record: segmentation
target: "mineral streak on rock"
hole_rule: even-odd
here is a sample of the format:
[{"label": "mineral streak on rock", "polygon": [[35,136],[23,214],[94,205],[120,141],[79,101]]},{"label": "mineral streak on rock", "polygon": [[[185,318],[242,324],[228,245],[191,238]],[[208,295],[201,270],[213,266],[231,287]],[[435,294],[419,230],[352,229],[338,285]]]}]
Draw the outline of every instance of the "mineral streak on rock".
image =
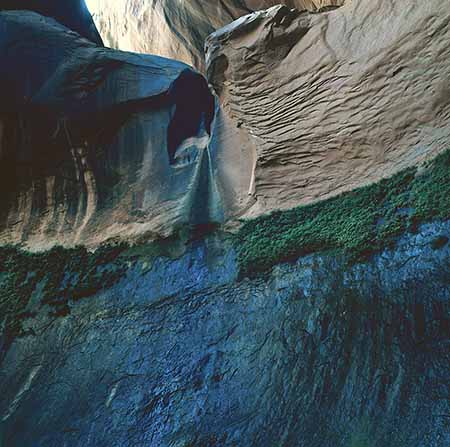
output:
[{"label": "mineral streak on rock", "polygon": [[[154,56],[142,56],[103,48],[81,37],[53,20],[29,11],[0,11],[0,53],[2,58],[0,119],[1,179],[2,203],[0,233],[3,243],[24,243],[35,248],[44,248],[49,245],[97,244],[106,238],[135,235],[151,231],[160,235],[170,234],[175,225],[185,223],[204,223],[220,219],[220,201],[216,196],[208,149],[215,104],[204,78],[182,63]],[[208,201],[210,195],[216,201],[211,207]]]},{"label": "mineral streak on rock", "polygon": [[105,42],[109,46],[120,49],[155,54],[180,60],[194,66],[203,71],[204,67],[204,41],[209,34],[236,19],[251,12],[267,8],[280,3],[301,10],[318,11],[328,8],[342,5],[345,0],[191,0],[187,1],[177,0],[124,0],[120,1],[102,0],[91,0],[87,3],[94,15],[94,19]]},{"label": "mineral streak on rock", "polygon": [[278,6],[243,17],[213,34],[207,40],[207,76],[219,98],[222,109],[216,133],[226,133],[224,140],[242,140],[242,147],[252,148],[241,154],[248,167],[253,164],[252,172],[247,172],[246,189],[254,192],[255,205],[245,215],[254,216],[276,209],[287,208],[324,198],[380,179],[408,166],[415,165],[445,149],[450,137],[450,97],[447,80],[450,76],[450,9],[443,8],[440,0],[421,1],[395,2],[388,0],[354,0],[337,9],[316,14],[302,12]]}]

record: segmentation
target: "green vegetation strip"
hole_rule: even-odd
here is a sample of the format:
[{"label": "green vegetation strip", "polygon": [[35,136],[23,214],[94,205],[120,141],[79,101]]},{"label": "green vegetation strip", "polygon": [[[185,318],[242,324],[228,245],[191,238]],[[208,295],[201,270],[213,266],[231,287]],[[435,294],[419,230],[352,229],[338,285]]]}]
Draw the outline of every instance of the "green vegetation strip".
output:
[{"label": "green vegetation strip", "polygon": [[[446,151],[425,166],[418,172],[416,168],[410,168],[378,183],[352,191],[322,202],[264,216],[254,220],[246,221],[234,238],[241,275],[248,276],[267,271],[277,263],[294,260],[303,255],[319,251],[334,251],[345,254],[352,262],[361,260],[391,244],[405,231],[414,231],[421,222],[450,219],[450,151]],[[179,256],[192,236],[180,234],[172,238],[147,244],[141,243],[131,247],[126,244],[106,245],[91,253],[83,247],[70,249],[58,247],[43,253],[31,253],[12,246],[0,247],[0,331],[7,334],[6,345],[18,336],[25,335],[22,322],[32,316],[27,312],[28,304],[35,295],[38,303],[51,305],[53,316],[64,316],[70,313],[69,301],[77,300],[94,295],[99,291],[110,287],[126,274],[129,264],[137,259],[153,259],[159,256]],[[437,238],[435,242],[436,250],[447,244],[448,238]],[[204,229],[196,237],[204,237]]]},{"label": "green vegetation strip", "polygon": [[30,253],[11,246],[0,248],[0,312],[3,328],[10,339],[23,334],[22,321],[31,316],[25,310],[34,292],[39,294],[39,301],[43,304],[48,304],[54,308],[54,316],[64,316],[70,311],[67,305],[69,299],[76,300],[95,294],[100,289],[110,287],[125,273],[125,263],[121,260],[120,255],[127,247],[120,245],[101,248],[94,253],[89,252],[84,248],[67,249],[58,247],[43,253]]},{"label": "green vegetation strip", "polygon": [[[29,334],[24,328],[24,321],[34,316],[27,308],[30,300],[41,305],[48,305],[51,309],[49,314],[54,317],[64,317],[70,313],[69,301],[75,301],[89,297],[116,284],[126,273],[130,265],[139,259],[149,262],[160,256],[175,257],[183,252],[186,241],[186,235],[178,235],[167,239],[141,243],[131,246],[126,243],[105,244],[93,252],[88,251],[85,247],[68,248],[56,247],[46,252],[32,253],[15,246],[0,246],[0,335],[4,333],[6,340],[3,347],[4,351],[15,338]],[[2,349],[0,345],[0,359]]]},{"label": "green vegetation strip", "polygon": [[278,263],[295,260],[304,255],[319,251],[335,251],[345,254],[353,262],[357,262],[395,242],[399,235],[408,231],[414,232],[420,223],[435,220],[445,220],[450,218],[450,150],[442,154],[421,168],[420,172],[415,168],[410,168],[378,183],[351,191],[321,202],[284,211],[276,212],[253,220],[245,221],[235,238],[241,275],[249,276],[266,271]]}]

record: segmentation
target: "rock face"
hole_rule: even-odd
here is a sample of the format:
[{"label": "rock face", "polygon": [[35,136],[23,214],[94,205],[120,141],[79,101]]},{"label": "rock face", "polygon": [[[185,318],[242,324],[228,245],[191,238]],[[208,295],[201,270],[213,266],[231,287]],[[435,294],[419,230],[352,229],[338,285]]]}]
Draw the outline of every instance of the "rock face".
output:
[{"label": "rock face", "polygon": [[[204,77],[182,62],[103,48],[79,8],[82,2],[0,2],[0,197],[0,447],[238,447],[446,447],[450,444],[448,374],[450,327],[450,224],[447,213],[421,203],[450,184],[446,175],[416,177],[415,188],[402,188],[403,177],[384,194],[379,206],[392,212],[384,234],[390,248],[355,261],[335,252],[304,254],[341,245],[326,245],[337,225],[329,213],[297,227],[298,214],[278,213],[272,224],[260,219],[244,240],[260,256],[273,256],[273,239],[283,236],[282,242],[302,239],[311,245],[288,264],[279,264],[279,257],[261,275],[244,278],[237,239],[219,229],[205,237],[204,228],[321,199],[370,182],[426,160],[449,146],[450,95],[446,82],[450,74],[449,15],[441,0],[409,1],[410,8],[388,0],[356,0],[344,2],[294,1],[242,17],[208,39],[207,71],[214,98]],[[124,11],[104,3],[104,31],[117,27],[119,36],[136,36],[134,31],[155,23],[148,44],[202,67],[201,42],[209,31],[232,19],[275,2],[223,0],[219,2],[123,2]],[[339,235],[386,224],[370,203],[341,224]],[[413,202],[430,224],[405,226],[412,212],[404,205]],[[303,235],[315,231],[318,224],[327,226],[318,242]],[[35,254],[10,245],[41,251],[55,245],[73,246]],[[448,156],[436,172],[447,174]],[[424,192],[426,180],[433,183],[430,194]]]},{"label": "rock face", "polygon": [[[445,81],[450,75],[449,32],[450,12],[442,10],[441,1],[415,2],[411,11],[385,0],[354,0],[339,8],[326,8],[314,13],[277,6],[242,17],[208,38],[207,74],[219,104],[214,112],[213,99],[203,78],[183,64],[155,57],[138,56],[97,47],[52,21],[12,12],[2,13],[3,33],[0,50],[8,64],[1,76],[4,97],[0,136],[3,190],[22,185],[10,192],[0,217],[0,236],[4,243],[23,243],[37,249],[53,244],[75,245],[82,243],[96,246],[106,238],[134,238],[149,234],[166,237],[185,223],[235,223],[238,217],[251,217],[320,200],[378,180],[409,166],[420,164],[448,147],[450,137],[450,97]],[[18,41],[15,53],[8,52],[13,36],[22,36],[25,29],[30,31]],[[166,10],[179,13],[189,4],[183,1],[183,6]],[[42,111],[40,120],[35,119],[37,110]],[[247,3],[250,9],[261,5]]]},{"label": "rock face", "polygon": [[280,208],[287,208],[324,198],[377,180],[408,166],[415,165],[448,147],[450,139],[450,96],[446,81],[450,75],[450,59],[449,36],[450,10],[443,10],[441,0],[409,1],[409,6],[388,0],[354,0],[332,11],[315,14],[300,13],[281,6],[243,17],[208,38],[208,78],[219,98],[222,111],[215,127],[220,146],[243,148],[235,150],[235,159],[245,160],[252,168],[241,177],[256,201],[245,215],[253,216]]},{"label": "rock face", "polygon": [[199,0],[184,1],[178,0],[126,0],[122,1],[98,0],[90,0],[88,3],[97,25],[107,45],[119,49],[160,55],[181,60],[201,70],[204,70],[204,43],[207,36],[214,31],[242,16],[257,10],[264,9],[280,3],[301,10],[319,11],[329,7],[339,6],[343,4],[345,0],[211,0],[207,1]]},{"label": "rock face", "polygon": [[84,0],[0,0],[0,10],[32,10],[44,16],[51,17],[68,28],[75,31],[82,36],[102,46],[102,40],[93,21],[90,13],[87,8]]},{"label": "rock face", "polygon": [[203,223],[221,219],[208,198],[213,199],[214,189],[210,181],[209,156],[207,147],[214,110],[214,100],[203,77],[181,63],[157,57],[142,56],[105,49],[80,37],[53,20],[28,11],[0,12],[0,51],[3,67],[0,77],[2,102],[0,106],[0,143],[2,199],[0,233],[3,243],[25,243],[39,249],[52,245],[97,244],[107,238],[152,232],[163,235],[172,231],[175,225],[183,223]]},{"label": "rock face", "polygon": [[[405,236],[395,248],[357,266],[349,267],[338,258],[318,255],[305,257],[290,265],[281,265],[265,278],[236,282],[237,269],[233,251],[218,239],[196,244],[176,261],[164,257],[152,261],[144,251],[131,262],[118,284],[80,301],[68,299],[69,311],[58,316],[51,305],[42,303],[38,287],[23,316],[24,333],[10,347],[1,365],[0,410],[1,444],[10,447],[73,447],[180,446],[337,447],[360,446],[393,447],[443,447],[449,445],[448,414],[448,368],[450,244],[435,244],[436,237],[450,238],[450,224],[425,225],[416,235]],[[70,275],[64,281],[78,280]]]}]

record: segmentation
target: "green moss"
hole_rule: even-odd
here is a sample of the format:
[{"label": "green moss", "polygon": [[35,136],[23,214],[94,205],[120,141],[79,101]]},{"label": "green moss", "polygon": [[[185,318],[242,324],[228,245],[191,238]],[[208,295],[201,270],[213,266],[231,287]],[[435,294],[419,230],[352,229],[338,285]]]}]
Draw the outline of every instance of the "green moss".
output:
[{"label": "green moss", "polygon": [[416,168],[410,168],[370,186],[360,188],[321,202],[263,216],[253,220],[245,221],[234,240],[242,275],[251,275],[268,270],[277,263],[294,260],[303,255],[314,252],[331,250],[343,253],[353,261],[361,260],[391,244],[405,231],[414,230],[421,222],[450,219],[450,151],[446,151],[427,165],[419,174]]},{"label": "green moss", "polygon": [[8,246],[0,248],[0,310],[2,330],[6,340],[5,349],[17,337],[28,335],[29,331],[23,330],[23,321],[33,316],[25,311],[30,300],[34,293],[38,293],[41,303],[50,305],[56,309],[48,314],[55,317],[61,317],[70,314],[70,309],[67,303],[70,299],[74,300],[93,295],[102,289],[112,286],[125,273],[125,263],[120,256],[128,247],[121,245],[100,247],[96,252],[89,252],[84,248],[67,249],[60,247],[56,247],[44,253],[31,253],[15,247]]},{"label": "green moss", "polygon": [[55,318],[64,317],[70,314],[69,301],[77,301],[96,295],[99,291],[109,289],[122,278],[131,265],[140,259],[150,264],[153,259],[163,256],[173,258],[183,254],[187,245],[197,233],[198,228],[182,228],[172,237],[149,242],[145,237],[133,246],[126,244],[109,242],[92,253],[83,247],[70,248],[56,247],[46,252],[32,253],[13,246],[0,246],[0,330],[6,337],[5,349],[16,338],[30,334],[24,328],[24,322],[33,315],[25,312],[31,298],[36,295],[37,301],[52,308],[48,315]]}]

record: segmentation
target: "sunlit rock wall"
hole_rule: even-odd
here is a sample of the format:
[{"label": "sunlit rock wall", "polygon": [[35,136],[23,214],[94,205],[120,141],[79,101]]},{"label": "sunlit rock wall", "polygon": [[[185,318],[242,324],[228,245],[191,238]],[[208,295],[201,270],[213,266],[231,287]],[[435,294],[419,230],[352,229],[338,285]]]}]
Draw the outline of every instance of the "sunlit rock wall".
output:
[{"label": "sunlit rock wall", "polygon": [[226,178],[231,171],[237,176],[235,165],[246,166],[245,176],[239,177],[246,187],[234,191],[245,201],[244,192],[254,196],[245,215],[254,216],[276,209],[287,208],[325,198],[372,182],[409,166],[418,164],[448,147],[450,140],[450,91],[447,84],[450,74],[450,9],[443,8],[441,0],[398,2],[384,0],[354,0],[337,9],[314,14],[302,13],[279,6],[241,18],[207,38],[207,76],[221,104],[221,114],[216,124],[216,133],[222,150],[236,154],[234,158],[226,158],[219,168]]},{"label": "sunlit rock wall", "polygon": [[211,0],[192,0],[188,1],[180,0],[89,0],[88,5],[94,15],[94,19],[106,45],[116,48],[131,51],[154,54],[181,60],[202,70],[204,69],[204,41],[209,34],[243,15],[278,4],[284,4],[291,8],[296,8],[303,10],[317,11],[332,6],[341,5],[344,0]]},{"label": "sunlit rock wall", "polygon": [[85,0],[0,0],[0,10],[31,10],[45,16],[53,18],[70,29],[75,31],[82,36],[100,45],[102,44],[102,40],[92,19],[91,14],[85,4]]}]

